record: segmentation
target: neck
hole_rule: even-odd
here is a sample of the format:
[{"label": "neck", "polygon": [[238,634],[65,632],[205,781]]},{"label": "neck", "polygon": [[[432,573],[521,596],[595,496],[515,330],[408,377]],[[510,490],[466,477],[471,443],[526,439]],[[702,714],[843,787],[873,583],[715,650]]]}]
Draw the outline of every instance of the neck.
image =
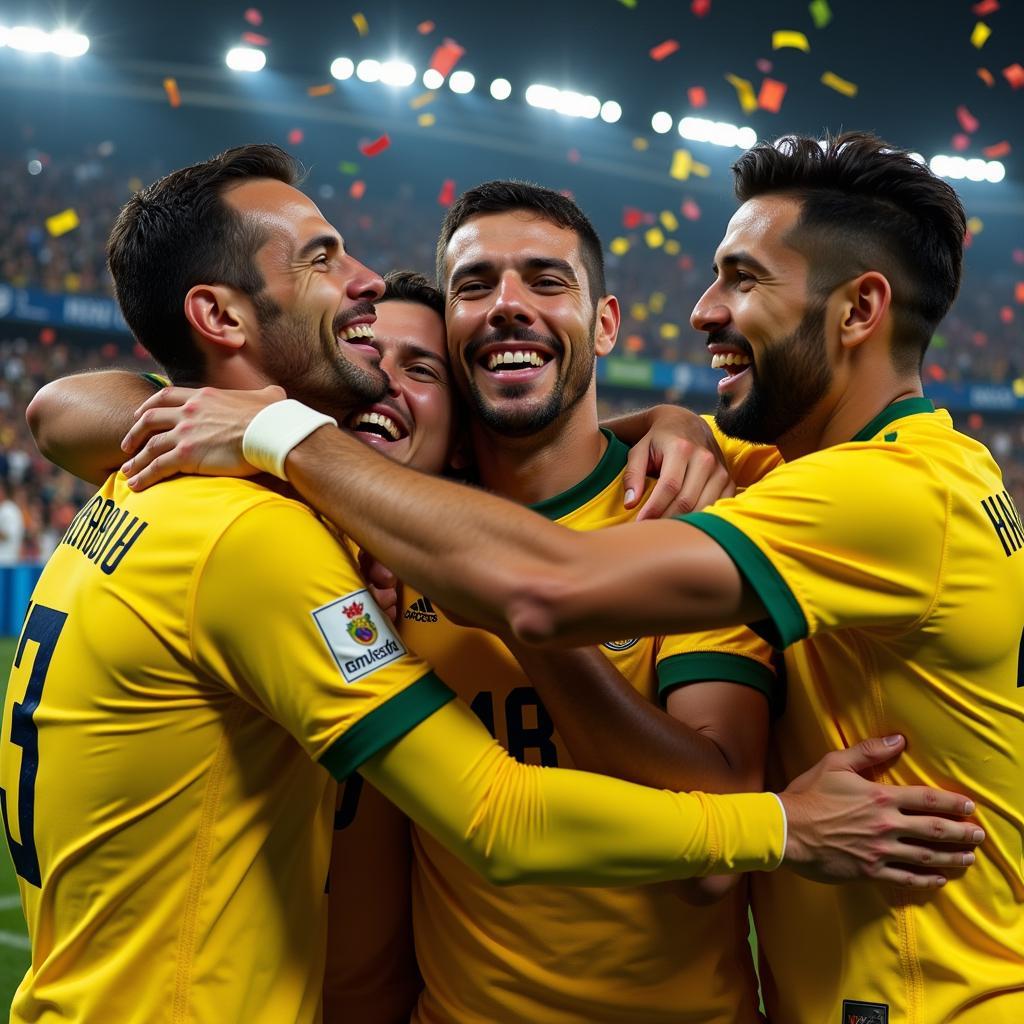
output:
[{"label": "neck", "polygon": [[596,403],[588,395],[573,409],[536,434],[527,437],[511,438],[493,433],[478,423],[473,424],[471,430],[480,482],[489,490],[522,504],[531,505],[560,494],[588,476],[595,468],[606,450],[607,442],[599,430]]}]

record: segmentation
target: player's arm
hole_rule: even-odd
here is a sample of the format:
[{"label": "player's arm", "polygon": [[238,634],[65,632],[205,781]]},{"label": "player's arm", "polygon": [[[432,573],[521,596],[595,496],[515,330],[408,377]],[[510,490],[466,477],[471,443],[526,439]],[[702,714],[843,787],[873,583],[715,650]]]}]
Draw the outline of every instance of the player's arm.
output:
[{"label": "player's arm", "polygon": [[137,373],[118,370],[104,370],[76,374],[50,382],[38,391],[27,407],[26,418],[40,451],[47,459],[81,479],[98,485],[119,468],[124,459],[121,441],[134,420],[135,411],[162,385],[157,378],[148,379]]}]

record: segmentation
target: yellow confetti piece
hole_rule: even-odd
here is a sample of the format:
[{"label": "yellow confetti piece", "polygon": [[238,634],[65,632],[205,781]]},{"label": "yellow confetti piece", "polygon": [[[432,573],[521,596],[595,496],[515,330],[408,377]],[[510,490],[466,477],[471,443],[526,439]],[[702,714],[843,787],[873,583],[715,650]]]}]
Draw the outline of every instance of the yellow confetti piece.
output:
[{"label": "yellow confetti piece", "polygon": [[669,173],[672,178],[679,180],[686,180],[689,176],[693,168],[693,160],[692,156],[688,150],[681,149],[675,151],[673,157]]},{"label": "yellow confetti piece", "polygon": [[364,37],[368,34],[369,28],[367,20],[364,14],[360,12],[358,12],[352,15],[352,20],[360,36]]},{"label": "yellow confetti piece", "polygon": [[678,220],[672,212],[667,210],[660,213],[659,218],[662,225],[667,231],[674,231],[678,229],[679,224]]},{"label": "yellow confetti piece", "polygon": [[657,227],[652,227],[645,232],[644,236],[646,244],[651,248],[659,248],[665,243],[665,236],[662,230]]},{"label": "yellow confetti piece", "polygon": [[674,256],[679,254],[681,250],[680,243],[675,239],[668,239],[665,243],[663,250],[666,253]]},{"label": "yellow confetti piece", "polygon": [[79,226],[80,222],[76,212],[72,207],[46,218],[45,223],[47,230],[51,236],[58,237],[70,232]]},{"label": "yellow confetti piece", "polygon": [[678,338],[680,334],[680,329],[678,325],[674,323],[664,323],[660,325],[659,333],[662,338],[667,340]]},{"label": "yellow confetti piece", "polygon": [[821,83],[846,96],[851,97],[857,96],[858,86],[854,83],[844,79],[830,71],[826,71],[821,77]]},{"label": "yellow confetti piece", "polygon": [[611,240],[609,247],[613,255],[620,256],[624,255],[630,250],[630,243],[628,239],[620,236]]},{"label": "yellow confetti piece", "polygon": [[645,321],[648,316],[648,309],[641,303],[635,303],[631,306],[630,313],[632,319],[639,321]]},{"label": "yellow confetti piece", "polygon": [[1019,398],[1024,398],[1024,378],[1018,378],[1013,381],[1012,387],[1014,395]]},{"label": "yellow confetti piece", "polygon": [[711,169],[709,165],[694,161],[692,165],[692,173],[700,177],[709,177],[711,173]]},{"label": "yellow confetti piece", "polygon": [[437,91],[428,91],[417,96],[409,101],[410,108],[415,110],[420,109],[432,102],[437,98]]},{"label": "yellow confetti piece", "polygon": [[430,112],[426,112],[419,115],[417,119],[419,126],[424,127],[428,127],[433,126],[436,122],[436,116]]},{"label": "yellow confetti piece", "polygon": [[984,46],[991,34],[991,30],[986,23],[980,21],[975,24],[971,34],[970,41],[975,48],[979,49]]},{"label": "yellow confetti piece", "polygon": [[736,90],[738,99],[743,112],[748,114],[758,109],[758,101],[751,82],[732,74],[728,74],[724,77]]},{"label": "yellow confetti piece", "polygon": [[140,177],[131,177],[129,180],[128,185],[130,193],[134,194],[142,190],[144,186]]},{"label": "yellow confetti piece", "polygon": [[307,87],[307,94],[311,97],[318,97],[328,95],[335,91],[335,87],[330,83]]},{"label": "yellow confetti piece", "polygon": [[649,147],[649,142],[647,139],[640,137],[633,138],[632,145],[635,151],[646,151]]},{"label": "yellow confetti piece", "polygon": [[655,292],[650,297],[648,301],[648,306],[652,312],[659,314],[663,311],[666,300],[665,294],[660,292]]},{"label": "yellow confetti piece", "polygon": [[789,30],[778,30],[773,32],[772,37],[772,46],[773,50],[785,48],[795,48],[806,52],[810,52],[810,44],[804,32]]},{"label": "yellow confetti piece", "polygon": [[979,235],[983,230],[984,225],[982,220],[977,217],[970,217],[967,222],[967,230],[973,235]]}]

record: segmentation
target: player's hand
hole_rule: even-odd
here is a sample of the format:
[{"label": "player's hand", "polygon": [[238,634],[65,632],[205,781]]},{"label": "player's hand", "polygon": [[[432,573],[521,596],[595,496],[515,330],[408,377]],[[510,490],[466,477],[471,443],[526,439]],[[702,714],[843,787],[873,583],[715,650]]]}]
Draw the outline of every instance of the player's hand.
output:
[{"label": "player's hand", "polygon": [[648,476],[656,476],[658,481],[636,519],[654,519],[684,514],[700,509],[721,497],[735,495],[735,487],[725,467],[718,445],[704,420],[693,412],[680,407],[662,405],[650,410],[653,427],[630,451],[624,476],[625,508],[633,508],[642,500]]},{"label": "player's hand", "polygon": [[395,574],[366,551],[362,550],[359,555],[360,572],[367,584],[374,601],[393,623],[397,623],[400,603],[400,582]]},{"label": "player's hand", "polygon": [[136,410],[136,421],[122,442],[122,448],[131,458],[121,467],[131,489],[140,490],[178,473],[241,477],[254,475],[257,471],[242,456],[242,440],[246,427],[259,410],[287,397],[282,388],[272,385],[261,390],[231,391],[209,388],[193,389],[168,387],[155,394]]},{"label": "player's hand", "polygon": [[850,749],[831,753],[779,794],[786,808],[789,825],[784,864],[805,877],[824,883],[866,879],[916,889],[934,889],[944,884],[949,874],[958,873],[975,860],[972,849],[985,839],[983,831],[972,822],[957,820],[972,813],[975,805],[966,797],[931,788],[881,785],[864,778],[860,774],[894,759],[904,748],[905,738],[899,736],[865,740]]}]

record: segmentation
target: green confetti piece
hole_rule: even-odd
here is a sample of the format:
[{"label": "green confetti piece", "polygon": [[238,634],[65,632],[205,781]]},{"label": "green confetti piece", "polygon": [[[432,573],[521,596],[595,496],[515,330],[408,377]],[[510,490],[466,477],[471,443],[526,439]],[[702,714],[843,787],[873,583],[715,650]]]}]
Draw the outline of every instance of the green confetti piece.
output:
[{"label": "green confetti piece", "polygon": [[344,161],[339,164],[339,170],[346,175],[356,175],[359,170],[359,164],[349,161]]},{"label": "green confetti piece", "polygon": [[812,0],[808,7],[816,28],[821,29],[825,27],[829,24],[833,17],[831,9],[827,0]]},{"label": "green confetti piece", "polygon": [[637,0],[618,0],[624,6],[631,9],[635,9],[637,5]]}]

